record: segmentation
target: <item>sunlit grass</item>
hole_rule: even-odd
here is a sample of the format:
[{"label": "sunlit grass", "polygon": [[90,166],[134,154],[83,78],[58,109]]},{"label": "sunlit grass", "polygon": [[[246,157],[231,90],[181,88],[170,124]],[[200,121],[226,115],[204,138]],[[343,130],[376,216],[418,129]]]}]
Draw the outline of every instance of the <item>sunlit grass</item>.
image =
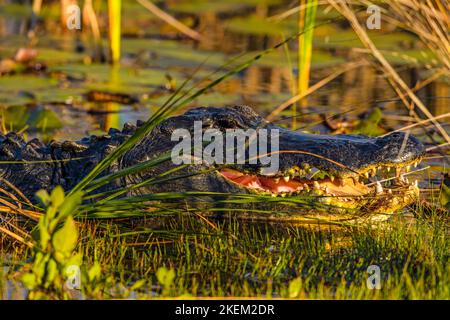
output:
[{"label": "sunlit grass", "polygon": [[[356,229],[338,229],[327,226],[317,227],[306,227],[278,224],[245,223],[233,218],[222,220],[206,220],[193,215],[175,215],[122,222],[116,221],[87,222],[82,225],[79,247],[84,257],[83,264],[88,266],[98,262],[102,267],[102,273],[109,278],[96,298],[120,297],[119,293],[112,293],[120,286],[130,286],[139,279],[146,279],[145,285],[138,290],[137,297],[148,298],[164,296],[249,297],[342,299],[447,299],[450,292],[448,285],[450,243],[446,234],[447,230],[442,221],[420,222],[411,225],[401,220],[382,229],[373,229],[368,226]],[[381,270],[381,290],[371,290],[366,287],[367,269],[371,265],[378,265]],[[157,280],[156,274],[160,267],[175,271],[175,278],[166,291]],[[5,277],[0,283],[5,291]],[[16,255],[13,259],[20,259],[21,255]]]}]

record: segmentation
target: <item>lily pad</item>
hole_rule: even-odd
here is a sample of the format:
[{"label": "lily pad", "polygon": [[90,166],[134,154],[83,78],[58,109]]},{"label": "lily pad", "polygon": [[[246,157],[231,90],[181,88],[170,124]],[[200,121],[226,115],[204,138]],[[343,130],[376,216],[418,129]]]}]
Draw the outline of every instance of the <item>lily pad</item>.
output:
[{"label": "lily pad", "polygon": [[17,131],[22,129],[25,127],[30,116],[29,109],[25,106],[21,105],[17,105],[2,109],[2,116],[3,122],[7,130],[12,131]]},{"label": "lily pad", "polygon": [[30,108],[23,105],[21,105],[7,107],[1,110],[2,121],[8,131],[18,131],[28,127],[42,131],[51,131],[62,127],[62,123],[57,114],[53,111],[45,107]]},{"label": "lily pad", "polygon": [[19,93],[26,91],[32,93],[42,92],[49,89],[53,88],[57,88],[58,83],[55,79],[51,79],[43,77],[39,77],[31,75],[13,75],[7,76],[0,77],[0,103],[7,105],[29,103],[32,99],[28,96]]},{"label": "lily pad", "polygon": [[38,129],[41,131],[49,131],[61,128],[62,127],[62,123],[58,116],[55,112],[50,109],[44,107],[37,110],[31,114],[29,121],[28,121],[31,127]]},{"label": "lily pad", "polygon": [[385,130],[379,126],[383,116],[382,112],[379,108],[375,108],[367,117],[367,118],[362,120],[358,123],[353,131],[353,133],[358,134],[362,134],[370,136],[378,136],[386,132],[385,131]]},{"label": "lily pad", "polygon": [[250,15],[252,16],[242,18],[242,17],[235,18],[228,21],[227,26],[228,30],[240,33],[249,34],[264,35],[268,35],[279,36],[283,34],[289,34],[291,31],[282,23],[275,23],[263,18],[259,17],[255,15]]},{"label": "lily pad", "polygon": [[195,13],[214,12],[218,13],[223,12],[229,12],[238,10],[242,9],[246,7],[255,6],[259,4],[265,4],[270,5],[277,4],[281,2],[281,0],[229,0],[225,1],[217,0],[186,0],[188,1],[178,2],[175,4],[177,5],[169,6],[170,11],[178,12],[183,13]]}]

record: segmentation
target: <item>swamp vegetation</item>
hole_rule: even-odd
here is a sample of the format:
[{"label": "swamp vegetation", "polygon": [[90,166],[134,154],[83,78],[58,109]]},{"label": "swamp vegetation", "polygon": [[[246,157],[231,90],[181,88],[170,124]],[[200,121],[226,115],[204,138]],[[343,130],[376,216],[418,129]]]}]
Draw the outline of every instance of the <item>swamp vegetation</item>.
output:
[{"label": "swamp vegetation", "polygon": [[[36,137],[46,142],[81,139],[86,136],[107,134],[110,127],[120,129],[128,122],[146,121],[132,137],[103,160],[71,190],[57,189],[37,192],[38,206],[0,176],[0,299],[67,299],[239,297],[322,299],[450,299],[450,241],[449,237],[450,179],[448,168],[450,156],[450,37],[450,8],[447,0],[340,1],[336,0],[210,0],[36,1],[0,0],[0,127],[2,134],[19,131],[28,141]],[[162,120],[197,106],[249,105],[268,120],[292,130],[313,133],[383,135],[396,131],[411,133],[422,141],[428,150],[419,167],[408,174],[408,179],[419,181],[420,199],[382,224],[353,224],[349,221],[314,220],[307,223],[239,219],[239,211],[228,208],[213,215],[190,201],[189,195],[173,192],[140,197],[121,197],[127,190],[104,194],[99,188],[107,182],[168,161],[162,158],[100,177],[101,172],[137,143]],[[313,198],[273,199],[291,204],[293,212],[302,212],[316,203]],[[368,289],[368,266],[380,267],[380,289]],[[257,195],[230,199],[236,203],[269,201]],[[80,13],[80,28],[70,29],[67,22],[76,23],[76,5]],[[160,198],[178,199],[175,205],[154,204]],[[156,177],[151,183],[164,183],[174,172]],[[261,216],[278,214],[271,210],[258,212]],[[371,21],[379,12],[379,28]]]}]

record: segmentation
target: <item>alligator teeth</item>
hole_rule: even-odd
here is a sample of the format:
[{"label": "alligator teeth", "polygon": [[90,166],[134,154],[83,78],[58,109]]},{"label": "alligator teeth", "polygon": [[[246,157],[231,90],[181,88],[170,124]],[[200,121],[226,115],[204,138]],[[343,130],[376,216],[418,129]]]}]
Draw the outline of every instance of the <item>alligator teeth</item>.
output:
[{"label": "alligator teeth", "polygon": [[399,179],[401,183],[402,182],[405,183],[409,183],[408,179],[403,175],[400,175]]},{"label": "alligator teeth", "polygon": [[369,177],[369,172],[365,172],[364,175],[368,180]]},{"label": "alligator teeth", "polygon": [[264,176],[274,176],[276,173],[276,171],[272,169],[264,167],[260,169],[260,174]]},{"label": "alligator teeth", "polygon": [[372,177],[376,176],[377,172],[377,170],[378,169],[374,168],[370,171]]},{"label": "alligator teeth", "polygon": [[414,168],[418,168],[417,167],[419,163],[420,162],[415,162],[414,164]]},{"label": "alligator teeth", "polygon": [[388,166],[386,169],[388,173],[389,172],[391,171],[391,167]]},{"label": "alligator teeth", "polygon": [[388,189],[388,193],[391,194],[392,194],[392,189]]},{"label": "alligator teeth", "polygon": [[376,193],[379,194],[383,193],[383,188],[380,182],[378,180],[376,183]]},{"label": "alligator teeth", "polygon": [[417,188],[418,188],[418,180],[415,180],[413,186]]},{"label": "alligator teeth", "polygon": [[290,178],[290,176],[284,176],[283,179],[285,182],[289,182]]},{"label": "alligator teeth", "polygon": [[315,189],[320,189],[320,184],[316,181],[314,181],[313,185]]},{"label": "alligator teeth", "polygon": [[326,186],[325,191],[328,195],[330,192],[329,188],[327,187]]},{"label": "alligator teeth", "polygon": [[334,176],[330,176],[331,183],[332,182],[336,179],[335,178]]},{"label": "alligator teeth", "polygon": [[274,181],[277,185],[279,183],[280,179],[281,178],[274,178]]},{"label": "alligator teeth", "polygon": [[409,172],[411,170],[411,166],[409,165],[407,166],[406,167],[406,172]]}]

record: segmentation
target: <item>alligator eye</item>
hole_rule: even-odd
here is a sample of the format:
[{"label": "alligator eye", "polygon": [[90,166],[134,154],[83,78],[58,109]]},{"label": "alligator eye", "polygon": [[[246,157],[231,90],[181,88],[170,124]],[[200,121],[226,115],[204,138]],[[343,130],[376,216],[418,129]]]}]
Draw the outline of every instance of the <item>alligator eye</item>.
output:
[{"label": "alligator eye", "polygon": [[230,118],[222,118],[216,120],[217,125],[222,128],[233,128],[233,129],[241,127],[235,120],[236,119]]}]

